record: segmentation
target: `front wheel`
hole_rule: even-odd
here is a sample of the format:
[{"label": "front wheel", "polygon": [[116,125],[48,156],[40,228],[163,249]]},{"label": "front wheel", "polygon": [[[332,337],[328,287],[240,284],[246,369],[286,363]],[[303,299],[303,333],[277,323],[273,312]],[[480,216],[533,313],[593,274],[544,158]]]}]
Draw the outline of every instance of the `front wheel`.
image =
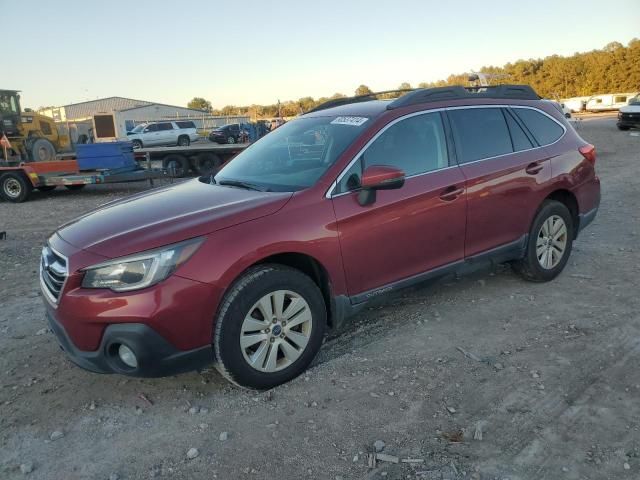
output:
[{"label": "front wheel", "polygon": [[187,136],[183,136],[185,135],[178,137],[178,146],[185,147],[189,146],[190,144],[190,138]]},{"label": "front wheel", "polygon": [[322,295],[318,287],[308,276],[297,270],[284,266],[266,264],[249,269],[231,288],[223,301],[216,320],[213,343],[218,369],[227,379],[240,386],[257,389],[268,389],[293,379],[306,369],[320,348],[326,324],[326,309]]},{"label": "front wheel", "polygon": [[231,136],[228,136],[227,141],[228,144],[235,144],[236,142],[235,137]]},{"label": "front wheel", "polygon": [[524,279],[535,282],[545,282],[554,279],[564,268],[571,253],[574,236],[574,225],[570,211],[563,203],[553,200],[549,200],[544,202],[534,220],[529,235],[526,253],[524,258],[514,263],[514,269],[522,275]]},{"label": "front wheel", "polygon": [[139,149],[143,148],[143,145],[141,141],[136,139],[132,141],[132,145],[133,149]]},{"label": "front wheel", "polygon": [[22,172],[8,172],[0,176],[0,196],[6,200],[13,203],[20,203],[25,201],[33,190],[33,186]]}]

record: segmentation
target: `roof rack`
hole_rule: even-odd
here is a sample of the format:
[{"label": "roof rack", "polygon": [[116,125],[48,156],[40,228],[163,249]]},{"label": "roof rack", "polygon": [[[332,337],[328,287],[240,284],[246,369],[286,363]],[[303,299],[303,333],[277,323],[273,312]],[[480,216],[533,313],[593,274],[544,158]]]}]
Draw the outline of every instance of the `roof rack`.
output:
[{"label": "roof rack", "polygon": [[446,100],[469,99],[481,98],[502,99],[538,100],[540,98],[531,86],[525,85],[506,85],[465,87],[456,86],[422,89],[415,90],[391,102],[387,107],[388,110],[394,109],[411,105]]},{"label": "roof rack", "polygon": [[368,94],[350,97],[343,97],[329,100],[315,107],[307,112],[305,113],[311,113],[343,105],[378,99],[377,96],[385,94],[396,93],[404,93],[416,91],[416,89],[400,89],[398,90],[390,90],[377,92],[373,92]]}]

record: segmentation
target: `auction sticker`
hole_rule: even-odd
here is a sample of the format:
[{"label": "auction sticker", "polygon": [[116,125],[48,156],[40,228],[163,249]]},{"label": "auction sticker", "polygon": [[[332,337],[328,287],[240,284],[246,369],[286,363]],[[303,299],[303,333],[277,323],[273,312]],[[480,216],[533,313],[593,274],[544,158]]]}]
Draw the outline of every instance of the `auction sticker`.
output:
[{"label": "auction sticker", "polygon": [[360,126],[366,122],[369,119],[365,117],[351,116],[338,116],[330,123],[333,124],[347,125],[356,126]]}]

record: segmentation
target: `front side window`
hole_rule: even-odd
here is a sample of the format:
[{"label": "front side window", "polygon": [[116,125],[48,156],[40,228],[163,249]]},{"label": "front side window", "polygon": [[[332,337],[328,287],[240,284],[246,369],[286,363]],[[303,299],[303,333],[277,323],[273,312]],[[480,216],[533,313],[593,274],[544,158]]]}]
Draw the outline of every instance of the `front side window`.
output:
[{"label": "front side window", "polygon": [[242,182],[260,190],[271,191],[298,191],[314,185],[317,181],[347,148],[370,124],[371,120],[365,117],[344,117],[329,116],[325,117],[303,117],[289,122],[265,136],[244,150],[230,162],[213,179],[223,185],[227,182]]},{"label": "front side window", "polygon": [[564,134],[564,130],[558,123],[547,116],[536,110],[527,108],[514,108],[513,110],[522,121],[540,146],[548,145],[555,142]]},{"label": "front side window", "polygon": [[465,163],[510,153],[514,152],[506,120],[500,108],[466,108],[447,111],[453,132],[454,140],[459,162]]},{"label": "front side window", "polygon": [[366,149],[359,158],[339,180],[335,193],[342,193],[360,188],[360,179],[363,169],[375,165],[386,165],[395,167],[403,171],[407,177],[429,172],[448,166],[448,157],[444,130],[440,113],[434,112],[410,117],[393,124],[381,133]]},{"label": "front side window", "polygon": [[150,133],[158,131],[158,125],[156,124],[151,124],[147,126],[146,127],[143,132],[146,133]]}]

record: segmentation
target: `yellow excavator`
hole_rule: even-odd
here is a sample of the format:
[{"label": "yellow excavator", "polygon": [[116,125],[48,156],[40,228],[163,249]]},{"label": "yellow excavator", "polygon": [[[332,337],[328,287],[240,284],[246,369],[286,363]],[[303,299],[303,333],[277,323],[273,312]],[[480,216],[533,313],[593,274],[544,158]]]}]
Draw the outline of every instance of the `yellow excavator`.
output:
[{"label": "yellow excavator", "polygon": [[70,147],[69,135],[60,134],[53,119],[30,111],[22,111],[20,107],[20,98],[19,91],[0,89],[0,139],[5,135],[9,141],[11,148],[0,148],[0,162],[11,163],[50,161],[56,159],[56,154]]}]

